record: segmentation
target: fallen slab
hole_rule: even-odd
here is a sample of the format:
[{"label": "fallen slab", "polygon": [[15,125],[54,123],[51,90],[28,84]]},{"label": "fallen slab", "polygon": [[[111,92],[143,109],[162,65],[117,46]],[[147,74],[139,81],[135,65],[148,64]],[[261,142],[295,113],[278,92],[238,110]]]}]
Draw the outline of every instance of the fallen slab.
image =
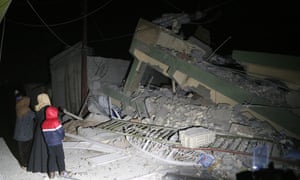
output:
[{"label": "fallen slab", "polygon": [[106,164],[112,162],[122,159],[129,158],[130,156],[130,155],[122,153],[110,153],[112,154],[107,154],[91,158],[88,159],[89,163],[93,166]]},{"label": "fallen slab", "polygon": [[73,138],[80,140],[85,141],[92,144],[97,146],[97,150],[100,151],[108,153],[117,152],[125,152],[125,150],[124,149],[113,146],[106,144],[102,143],[92,140],[91,139],[76,135],[68,133],[65,133],[65,136]]}]

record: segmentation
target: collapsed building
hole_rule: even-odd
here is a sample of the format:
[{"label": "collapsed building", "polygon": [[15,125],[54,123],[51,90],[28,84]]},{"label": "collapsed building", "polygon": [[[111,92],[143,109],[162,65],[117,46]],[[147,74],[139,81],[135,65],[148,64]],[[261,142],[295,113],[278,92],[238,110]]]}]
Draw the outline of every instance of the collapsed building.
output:
[{"label": "collapsed building", "polygon": [[[298,57],[239,51],[234,51],[232,58],[226,58],[219,55],[204,41],[194,36],[184,40],[177,32],[140,18],[129,51],[134,59],[131,63],[125,60],[88,56],[87,65],[88,88],[89,93],[82,105],[80,96],[81,82],[80,43],[56,56],[51,59],[52,93],[53,103],[68,110],[66,114],[84,123],[85,119],[97,118],[99,114],[109,117],[92,126],[93,131],[118,134],[132,146],[148,155],[170,164],[188,167],[198,166],[204,170],[208,170],[212,177],[233,179],[236,173],[246,169],[256,170],[267,167],[269,162],[274,162],[276,167],[292,169],[299,174],[299,153],[298,155],[300,129],[299,98],[299,73],[297,69],[299,61]],[[74,134],[83,135],[86,130],[92,127],[75,128],[70,125]],[[91,113],[84,117],[82,112],[85,108]],[[195,177],[200,176],[198,171]]]}]

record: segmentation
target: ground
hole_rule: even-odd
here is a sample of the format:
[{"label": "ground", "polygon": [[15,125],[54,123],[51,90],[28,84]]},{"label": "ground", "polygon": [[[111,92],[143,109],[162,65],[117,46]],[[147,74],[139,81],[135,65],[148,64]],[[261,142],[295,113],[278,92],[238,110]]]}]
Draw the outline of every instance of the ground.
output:
[{"label": "ground", "polygon": [[[162,179],[168,173],[182,174],[185,168],[180,168],[163,162],[148,156],[136,149],[126,144],[126,141],[122,141],[123,136],[120,136],[119,140],[115,140],[120,151],[109,153],[101,151],[101,146],[96,145],[85,141],[79,141],[72,138],[65,138],[64,145],[66,169],[72,173],[72,178],[65,178],[56,176],[55,179],[69,179],[92,180],[98,179],[119,180]],[[36,173],[28,172],[20,167],[16,158],[9,148],[4,138],[0,138],[0,149],[1,153],[0,160],[0,180],[40,180],[49,179],[46,173]],[[64,124],[68,135],[69,130],[81,124],[79,121],[75,121],[72,125]],[[85,137],[92,137],[94,132],[88,129],[83,132]],[[193,173],[197,173],[197,168],[192,168]],[[188,173],[190,173],[192,169],[188,169]],[[90,124],[85,122],[87,127]]]},{"label": "ground", "polygon": [[[70,148],[65,148],[66,164],[66,168],[73,173],[72,178],[77,179],[84,180],[105,179],[112,180],[143,179],[160,179],[160,173],[165,171],[174,169],[174,167],[161,163],[150,157],[146,157],[139,152],[131,149],[127,152],[129,152],[128,156],[122,159],[100,165],[96,165],[91,163],[87,160],[93,157],[102,156],[104,152],[99,152],[91,150],[76,149]],[[16,159],[10,151],[6,145],[4,140],[1,138],[1,146],[0,146],[2,154],[0,158],[0,180],[23,180],[27,179],[34,180],[41,180],[48,179],[47,174],[43,173],[34,173],[28,172],[20,167]],[[67,179],[65,178],[57,177],[54,179]]]}]

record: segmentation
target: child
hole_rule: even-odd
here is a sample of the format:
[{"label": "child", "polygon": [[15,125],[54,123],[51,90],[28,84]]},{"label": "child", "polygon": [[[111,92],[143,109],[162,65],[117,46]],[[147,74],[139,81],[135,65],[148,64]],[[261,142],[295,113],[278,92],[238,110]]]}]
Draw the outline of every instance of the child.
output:
[{"label": "child", "polygon": [[54,178],[55,174],[56,166],[58,166],[59,174],[62,176],[67,176],[68,174],[66,170],[65,169],[65,160],[63,147],[62,142],[64,138],[65,134],[64,129],[59,119],[58,118],[59,112],[57,108],[53,106],[50,106],[46,108],[45,115],[45,119],[43,123],[42,124],[42,131],[44,135],[46,143],[48,147],[48,166],[49,178]]}]

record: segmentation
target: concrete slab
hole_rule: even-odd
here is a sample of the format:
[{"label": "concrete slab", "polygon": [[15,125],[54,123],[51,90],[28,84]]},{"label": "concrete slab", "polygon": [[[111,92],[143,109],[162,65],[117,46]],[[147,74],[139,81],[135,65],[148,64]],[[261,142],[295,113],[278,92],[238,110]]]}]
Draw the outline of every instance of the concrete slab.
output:
[{"label": "concrete slab", "polygon": [[91,165],[101,165],[116,161],[122,159],[131,157],[127,154],[121,153],[110,153],[112,154],[107,154],[91,158],[88,159],[89,163],[91,163]]}]

